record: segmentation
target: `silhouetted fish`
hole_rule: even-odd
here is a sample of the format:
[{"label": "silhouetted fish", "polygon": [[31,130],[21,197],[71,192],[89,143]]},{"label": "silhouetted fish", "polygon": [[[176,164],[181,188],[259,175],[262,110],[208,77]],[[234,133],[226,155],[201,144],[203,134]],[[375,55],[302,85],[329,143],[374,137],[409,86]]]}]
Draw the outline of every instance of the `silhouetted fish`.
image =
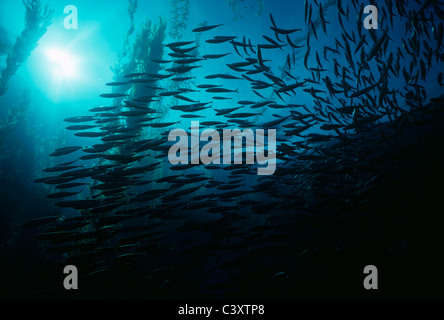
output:
[{"label": "silhouetted fish", "polygon": [[222,26],[222,24],[218,24],[220,25],[205,26],[196,28],[191,31],[195,32],[202,32],[211,30],[217,27]]}]

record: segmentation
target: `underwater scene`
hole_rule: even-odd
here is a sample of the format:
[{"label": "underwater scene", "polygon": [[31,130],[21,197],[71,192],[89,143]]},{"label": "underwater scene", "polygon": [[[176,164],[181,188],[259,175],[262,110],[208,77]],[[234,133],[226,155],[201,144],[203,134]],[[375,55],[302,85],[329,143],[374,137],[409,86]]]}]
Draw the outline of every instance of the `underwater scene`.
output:
[{"label": "underwater scene", "polygon": [[146,299],[150,300],[235,299],[285,300],[302,299],[405,299],[444,298],[443,222],[444,90],[444,2],[440,0],[355,1],[339,0],[123,0],[101,1],[71,0],[0,0],[0,298],[5,299]]}]

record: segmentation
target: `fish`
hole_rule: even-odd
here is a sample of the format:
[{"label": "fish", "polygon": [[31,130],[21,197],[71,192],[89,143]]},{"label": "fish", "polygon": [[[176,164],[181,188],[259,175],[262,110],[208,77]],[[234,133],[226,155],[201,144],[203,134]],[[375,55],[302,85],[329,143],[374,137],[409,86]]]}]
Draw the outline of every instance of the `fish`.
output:
[{"label": "fish", "polygon": [[[188,53],[198,48],[198,46],[194,46],[194,47],[185,48],[175,47],[171,48],[177,56],[177,57],[186,58],[187,58],[186,52],[187,53]],[[188,58],[193,58],[189,56],[188,56]]]},{"label": "fish", "polygon": [[263,124],[262,125],[263,128],[273,128],[290,118],[290,116],[287,116],[282,118],[270,121]]},{"label": "fish", "polygon": [[324,33],[327,34],[327,29],[326,24],[327,26],[328,21],[325,20],[324,15],[322,4],[321,2],[319,5],[319,17],[321,21],[322,28]]},{"label": "fish", "polygon": [[132,139],[138,136],[139,135],[133,134],[113,134],[115,135],[110,135],[102,137],[101,140],[104,141],[108,142],[109,141],[116,141]]},{"label": "fish", "polygon": [[310,50],[311,50],[309,46],[308,49],[304,57],[304,65],[307,70],[309,69],[308,66],[308,59],[310,54]]},{"label": "fish", "polygon": [[172,62],[175,60],[167,60],[157,59],[153,59],[150,61],[160,64],[167,64]]},{"label": "fish", "polygon": [[101,94],[100,97],[107,98],[113,98],[128,97],[129,95],[121,93],[109,93],[105,94]]},{"label": "fish", "polygon": [[[195,41],[180,41],[178,42],[173,42],[165,45],[166,47],[171,48],[179,47],[189,45],[195,43]],[[153,62],[159,61],[157,60]],[[163,63],[162,61],[161,63]]]},{"label": "fish", "polygon": [[247,62],[242,62],[227,64],[228,67],[233,68],[238,68],[250,66],[256,63],[256,61],[245,61]]},{"label": "fish", "polygon": [[136,72],[134,73],[130,73],[123,76],[125,78],[131,78],[143,76],[146,74],[141,72]]},{"label": "fish", "polygon": [[233,108],[219,109],[215,109],[217,117],[218,116],[225,115],[235,111],[241,108],[242,107],[235,107]]},{"label": "fish", "polygon": [[65,128],[68,130],[85,130],[95,128],[99,126],[96,125],[78,125],[74,126],[69,126]]},{"label": "fish", "polygon": [[178,121],[176,122],[160,123],[153,123],[152,122],[151,127],[158,128],[162,128],[171,126],[175,124],[180,123],[180,121]]},{"label": "fish", "polygon": [[259,64],[259,65],[262,69],[264,71],[268,71],[269,69],[268,67],[264,65],[264,61],[262,57],[262,54],[261,49],[258,45],[257,50],[257,60]]},{"label": "fish", "polygon": [[180,91],[172,91],[170,92],[162,92],[158,94],[159,96],[164,97],[173,96],[177,95],[181,93]]},{"label": "fish", "polygon": [[[174,58],[193,58],[196,56],[194,55],[187,54],[184,52],[171,52],[173,53],[168,53],[168,55]],[[193,50],[197,48],[198,47],[194,47],[190,49],[184,49],[181,51],[186,51],[188,52]],[[178,51],[178,49],[175,50]]]},{"label": "fish", "polygon": [[386,39],[388,31],[389,30],[385,30],[385,31],[381,37],[376,41],[370,50],[367,57],[367,61],[370,61],[378,53]]},{"label": "fish", "polygon": [[[219,25],[195,28],[194,32],[214,31],[214,37],[197,34],[193,41],[170,40],[164,45],[160,36],[153,43],[145,65],[128,79],[131,88],[122,102],[110,107],[91,107],[86,116],[68,118],[67,130],[85,131],[85,138],[75,138],[77,147],[54,148],[55,164],[45,165],[35,183],[42,183],[62,213],[79,214],[72,221],[63,216],[35,222],[44,231],[37,236],[44,244],[42,249],[56,254],[57,265],[79,265],[86,275],[81,288],[98,290],[112,278],[115,288],[124,283],[151,297],[165,292],[213,297],[242,295],[244,287],[260,295],[261,291],[282,292],[281,281],[300,284],[309,268],[309,279],[317,278],[316,263],[335,251],[347,255],[356,251],[353,244],[367,243],[354,226],[365,207],[365,218],[358,221],[360,228],[380,234],[377,227],[385,224],[384,215],[377,214],[378,223],[373,223],[373,208],[398,206],[398,199],[405,199],[405,182],[418,180],[413,169],[420,167],[422,151],[428,150],[424,163],[432,165],[439,136],[421,135],[441,120],[437,107],[443,99],[434,95],[443,84],[440,20],[442,13],[435,2],[408,5],[405,1],[378,3],[384,30],[363,30],[362,23],[364,6],[359,2],[304,0],[305,22],[298,29],[281,29],[278,11],[266,16],[265,32],[255,33],[240,30],[231,36],[218,35]],[[254,142],[260,141],[259,129],[276,132],[276,150],[264,147],[264,153],[277,160],[273,175],[257,176],[260,161],[246,162],[254,154],[248,144],[251,129]],[[221,139],[225,130],[243,130],[242,148],[231,148],[231,156],[243,163],[208,162],[202,158],[222,155],[228,149]],[[183,162],[174,165],[167,159],[174,142],[167,139],[173,129],[181,129],[190,148]],[[214,134],[208,141],[194,134],[187,120],[200,122],[201,129]],[[299,265],[294,268],[287,258],[296,251]],[[212,43],[220,43],[224,53],[220,55]],[[140,81],[153,81],[152,85],[135,85]],[[322,237],[308,235],[327,234],[328,246]],[[399,25],[395,34],[388,24]],[[214,281],[222,273],[223,283]],[[199,159],[189,153],[198,150]],[[231,1],[233,10],[240,3]],[[152,294],[142,288],[150,286]],[[400,181],[397,176],[410,177]],[[104,135],[89,139],[94,134]]]},{"label": "fish", "polygon": [[110,82],[105,85],[107,86],[121,86],[126,85],[129,83],[127,82]]},{"label": "fish", "polygon": [[133,79],[127,82],[130,84],[134,83],[136,84],[147,83],[151,83],[157,80],[151,79]]},{"label": "fish", "polygon": [[[208,126],[214,126],[222,124],[226,123],[225,122],[217,121],[203,121],[205,122],[200,122],[201,125]],[[207,179],[209,178],[204,178]]]},{"label": "fish", "polygon": [[280,47],[280,45],[275,41],[269,37],[264,35],[263,38],[270,42],[271,44],[277,47]]},{"label": "fish", "polygon": [[246,112],[242,113],[232,113],[225,115],[226,117],[233,118],[246,118],[253,117],[259,115],[256,113],[251,113]]},{"label": "fish", "polygon": [[238,89],[234,90],[218,87],[214,87],[216,88],[212,88],[206,89],[206,92],[215,93],[233,93],[238,92]]},{"label": "fish", "polygon": [[337,0],[337,6],[339,13],[345,16],[347,16],[343,8],[342,4],[342,0]]},{"label": "fish", "polygon": [[84,147],[78,146],[75,146],[71,147],[65,147],[57,149],[52,153],[49,155],[54,157],[58,156],[62,156],[67,155],[82,149]]},{"label": "fish", "polygon": [[271,29],[275,32],[279,34],[287,35],[295,32],[302,31],[302,29],[282,29],[274,27],[270,27],[270,29]]},{"label": "fish", "polygon": [[237,38],[237,36],[214,36],[214,39],[228,39],[233,40]]},{"label": "fish", "polygon": [[209,79],[218,79],[216,78],[224,79],[239,80],[243,79],[242,78],[234,76],[227,74],[215,74],[213,75],[209,75],[204,78]]},{"label": "fish", "polygon": [[191,99],[179,94],[174,95],[175,98],[189,102],[195,103],[196,101]]},{"label": "fish", "polygon": [[290,39],[288,35],[286,35],[287,43],[292,47],[296,49],[299,49],[304,47],[304,45],[298,46],[293,43]]},{"label": "fish", "polygon": [[349,97],[352,98],[358,97],[369,92],[374,89],[380,84],[378,83],[375,84],[370,86],[355,92]]},{"label": "fish", "polygon": [[229,100],[233,98],[227,97],[217,96],[213,96],[212,99],[217,100]]},{"label": "fish", "polygon": [[197,88],[205,89],[212,88],[221,87],[221,85],[205,84],[201,84],[203,85],[197,85]]},{"label": "fish", "polygon": [[211,30],[218,27],[222,26],[224,24],[217,24],[219,25],[214,25],[199,27],[192,30],[192,32],[203,32]]},{"label": "fish", "polygon": [[312,21],[310,21],[310,23],[311,29],[316,39],[318,39],[316,31],[316,28]]},{"label": "fish", "polygon": [[198,58],[188,58],[186,59],[180,59],[173,61],[177,64],[187,64],[199,62],[204,60],[206,59]]},{"label": "fish", "polygon": [[76,117],[72,117],[64,119],[63,121],[73,123],[89,122],[90,121],[95,120],[97,119],[93,116],[80,116]]},{"label": "fish", "polygon": [[280,49],[284,47],[285,47],[285,45],[281,45],[269,44],[258,44],[258,48],[259,47],[262,49],[271,49],[280,48]]},{"label": "fish", "polygon": [[367,36],[363,35],[360,40],[356,47],[355,52],[354,50],[355,55],[361,48],[366,41],[366,37]]},{"label": "fish", "polygon": [[218,37],[220,38],[209,39],[205,41],[206,43],[217,44],[223,43],[231,41],[237,37]]},{"label": "fish", "polygon": [[202,57],[206,59],[217,59],[222,58],[226,56],[231,54],[232,53],[228,53],[224,54],[211,54],[203,55]]},{"label": "fish", "polygon": [[303,85],[308,81],[305,81],[301,82],[297,82],[293,84],[289,85],[285,85],[276,91],[279,92],[283,92],[292,91],[297,88],[301,87],[305,86]]},{"label": "fish", "polygon": [[99,107],[96,107],[88,110],[91,112],[102,112],[111,111],[119,107],[117,106],[103,106]]},{"label": "fish", "polygon": [[75,136],[82,137],[87,137],[91,138],[102,137],[106,135],[106,132],[94,132],[90,131],[92,132],[78,132],[74,134]]}]

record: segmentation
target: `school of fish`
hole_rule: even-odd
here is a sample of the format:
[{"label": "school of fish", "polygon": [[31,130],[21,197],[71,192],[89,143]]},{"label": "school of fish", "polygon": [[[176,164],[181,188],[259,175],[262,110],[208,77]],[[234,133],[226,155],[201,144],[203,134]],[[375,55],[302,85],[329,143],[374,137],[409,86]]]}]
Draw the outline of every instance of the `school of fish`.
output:
[{"label": "school of fish", "polygon": [[[359,1],[328,1],[304,0],[305,20],[292,26],[283,25],[270,12],[269,31],[258,44],[245,35],[223,35],[224,26],[217,23],[192,29],[202,39],[163,44],[164,55],[152,58],[160,70],[156,73],[134,72],[105,85],[111,90],[101,94],[105,104],[91,109],[89,114],[65,119],[66,128],[85,141],[84,145],[60,147],[50,155],[61,163],[47,169],[35,182],[49,185],[53,191],[47,196],[72,215],[42,217],[26,222],[24,228],[36,227],[48,253],[54,259],[47,269],[56,273],[63,265],[74,264],[80,271],[82,292],[93,294],[129,292],[141,297],[239,297],[247,293],[268,297],[264,289],[291,297],[290,288],[307,277],[316,277],[329,268],[326,261],[355,248],[372,231],[364,227],[367,215],[401,191],[393,187],[391,195],[380,189],[381,185],[395,185],[399,174],[408,172],[412,155],[425,151],[420,139],[410,141],[405,137],[426,125],[431,128],[442,117],[443,71],[443,2],[438,0],[417,1],[412,10],[407,1],[368,1],[379,9],[379,30],[363,28],[364,4]],[[277,169],[271,176],[257,176],[255,165],[243,164],[219,165],[170,164],[168,133],[175,128],[189,129],[190,120],[200,121],[201,129],[214,128],[221,132],[229,128],[277,129]],[[167,121],[157,106],[166,104],[170,101]],[[219,64],[222,73],[205,73],[207,67]],[[402,242],[380,250],[402,250]],[[62,290],[55,280],[48,291]],[[195,70],[206,74],[204,79],[194,75]],[[403,29],[404,33],[392,33],[393,28]],[[428,89],[437,88],[433,95]]]}]

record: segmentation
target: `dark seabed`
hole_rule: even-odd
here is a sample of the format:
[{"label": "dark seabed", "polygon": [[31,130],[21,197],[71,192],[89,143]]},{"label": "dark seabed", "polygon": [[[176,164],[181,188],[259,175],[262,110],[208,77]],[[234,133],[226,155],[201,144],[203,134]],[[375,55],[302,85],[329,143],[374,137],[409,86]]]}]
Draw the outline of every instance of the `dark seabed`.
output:
[{"label": "dark seabed", "polygon": [[[206,1],[202,0],[24,1],[0,1],[0,297],[4,299],[138,298],[151,299],[401,299],[444,298],[443,219],[442,201],[444,125],[444,6],[442,1],[236,0]],[[63,284],[74,285],[63,269],[70,264],[78,270],[78,290],[66,290]],[[376,266],[370,274],[364,273],[365,266]]]}]

